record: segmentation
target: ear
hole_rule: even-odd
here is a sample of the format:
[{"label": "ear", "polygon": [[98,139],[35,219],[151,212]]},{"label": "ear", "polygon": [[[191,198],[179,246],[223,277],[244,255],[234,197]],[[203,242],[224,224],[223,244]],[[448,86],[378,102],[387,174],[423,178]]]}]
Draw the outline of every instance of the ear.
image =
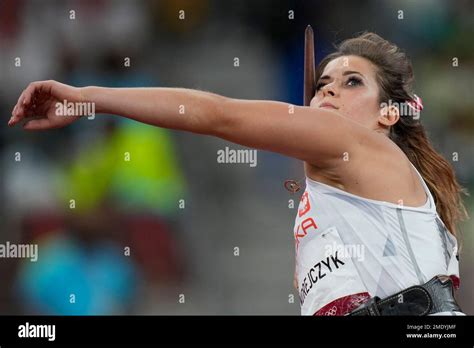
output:
[{"label": "ear", "polygon": [[384,128],[388,128],[392,126],[397,123],[400,117],[400,113],[398,107],[397,107],[393,105],[386,105],[380,109],[380,114],[378,118],[378,122],[381,127]]}]

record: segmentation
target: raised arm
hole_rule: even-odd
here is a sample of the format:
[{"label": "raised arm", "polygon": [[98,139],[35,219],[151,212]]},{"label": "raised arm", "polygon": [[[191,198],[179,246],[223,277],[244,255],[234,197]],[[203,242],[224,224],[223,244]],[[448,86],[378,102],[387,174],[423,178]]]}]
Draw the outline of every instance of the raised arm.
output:
[{"label": "raised arm", "polygon": [[218,137],[243,145],[279,153],[305,161],[318,167],[334,166],[340,162],[346,152],[354,153],[368,137],[373,136],[369,130],[351,120],[340,115],[337,111],[333,110],[296,106],[284,102],[252,100],[226,99],[221,106],[221,120],[219,126],[216,130]]},{"label": "raised arm", "polygon": [[59,116],[55,114],[54,103],[63,103],[63,99],[73,103],[93,103],[96,112],[120,115],[148,124],[160,127],[216,136],[246,146],[271,151],[303,160],[318,166],[329,166],[342,158],[344,152],[351,152],[361,145],[365,138],[372,136],[369,130],[331,110],[296,106],[281,102],[257,100],[246,100],[234,99],[202,91],[178,88],[112,88],[94,87],[76,88],[53,81],[34,82],[22,93],[14,110],[9,125],[13,126],[25,117],[38,116],[42,118],[29,120],[23,127],[29,130],[37,130],[63,127],[79,117]]}]

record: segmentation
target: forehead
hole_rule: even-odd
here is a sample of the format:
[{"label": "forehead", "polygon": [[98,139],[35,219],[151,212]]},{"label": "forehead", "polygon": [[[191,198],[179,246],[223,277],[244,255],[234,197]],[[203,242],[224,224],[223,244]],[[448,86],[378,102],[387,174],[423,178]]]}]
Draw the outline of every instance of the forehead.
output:
[{"label": "forehead", "polygon": [[365,58],[357,56],[350,55],[348,56],[342,56],[332,60],[325,67],[322,75],[326,75],[333,76],[340,75],[346,71],[356,71],[367,77],[371,77],[375,78],[376,70],[375,65]]}]

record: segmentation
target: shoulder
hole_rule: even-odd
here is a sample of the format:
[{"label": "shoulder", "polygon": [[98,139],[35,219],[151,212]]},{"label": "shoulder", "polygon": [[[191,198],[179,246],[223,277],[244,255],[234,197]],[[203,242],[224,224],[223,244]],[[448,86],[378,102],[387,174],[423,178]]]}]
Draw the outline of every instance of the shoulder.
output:
[{"label": "shoulder", "polygon": [[367,129],[352,137],[352,143],[345,147],[340,148],[339,156],[334,157],[331,162],[327,162],[324,166],[319,165],[315,163],[308,163],[308,167],[316,171],[326,171],[329,173],[342,175],[345,173],[362,170],[367,171],[380,166],[382,167],[391,168],[400,164],[408,160],[406,156],[399,146],[384,134]]},{"label": "shoulder", "polygon": [[397,202],[396,196],[405,191],[410,187],[413,188],[412,184],[413,180],[413,171],[408,159],[401,149],[391,140],[385,135],[379,133],[362,140],[356,146],[352,146],[348,151],[341,153],[340,157],[328,166],[322,167],[307,163],[305,166],[306,175],[310,178],[344,190],[348,192],[365,196],[375,199],[389,199]]}]

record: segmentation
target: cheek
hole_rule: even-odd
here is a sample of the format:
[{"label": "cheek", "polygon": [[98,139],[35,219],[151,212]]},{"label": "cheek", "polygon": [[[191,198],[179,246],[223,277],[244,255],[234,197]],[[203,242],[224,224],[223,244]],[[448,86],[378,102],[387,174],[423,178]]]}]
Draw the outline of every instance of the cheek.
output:
[{"label": "cheek", "polygon": [[310,106],[311,107],[316,107],[320,100],[318,96],[318,94],[317,94],[311,99]]},{"label": "cheek", "polygon": [[366,91],[362,92],[353,90],[355,91],[348,91],[346,98],[343,98],[344,102],[343,101],[341,110],[346,116],[358,121],[363,121],[371,119],[374,114],[378,112],[379,108],[378,101],[378,96],[372,92]]}]

